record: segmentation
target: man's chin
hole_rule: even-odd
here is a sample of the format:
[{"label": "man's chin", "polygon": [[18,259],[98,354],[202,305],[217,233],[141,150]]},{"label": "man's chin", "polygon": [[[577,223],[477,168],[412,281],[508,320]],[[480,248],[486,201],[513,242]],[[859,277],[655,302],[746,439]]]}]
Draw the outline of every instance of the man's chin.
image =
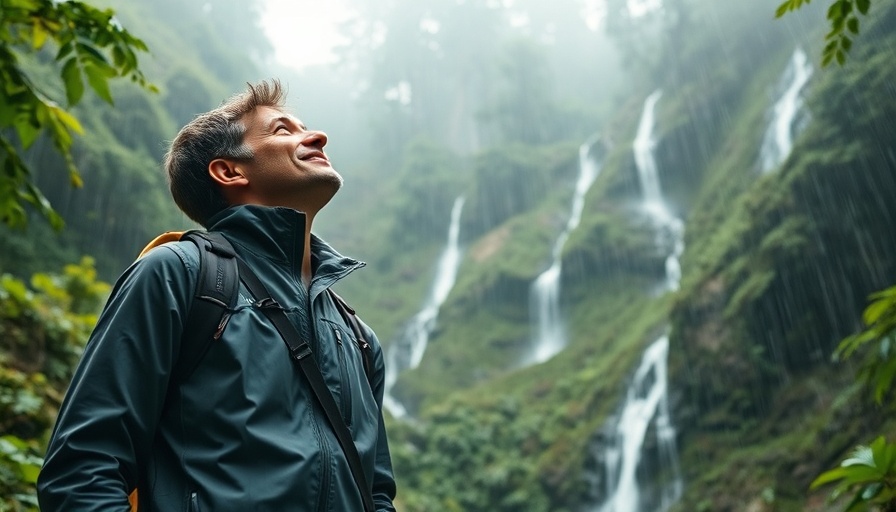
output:
[{"label": "man's chin", "polygon": [[344,184],[344,180],[340,173],[339,174],[334,168],[331,172],[326,174],[327,179],[327,183],[335,187],[334,192],[339,190]]},{"label": "man's chin", "polygon": [[342,187],[344,182],[342,176],[334,170],[333,171],[322,176],[320,181],[318,182],[320,186],[318,188],[321,193],[321,199],[324,199],[324,204],[328,203]]}]

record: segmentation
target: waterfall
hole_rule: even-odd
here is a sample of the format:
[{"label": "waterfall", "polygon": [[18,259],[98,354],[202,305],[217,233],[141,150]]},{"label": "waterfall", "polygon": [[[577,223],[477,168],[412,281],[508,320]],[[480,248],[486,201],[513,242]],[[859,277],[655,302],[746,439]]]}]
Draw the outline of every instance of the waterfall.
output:
[{"label": "waterfall", "polygon": [[570,215],[565,227],[552,246],[552,262],[549,268],[537,277],[530,288],[530,316],[533,320],[534,349],[527,362],[528,364],[544,362],[563,349],[566,344],[566,335],[559,308],[560,284],[562,269],[562,250],[571,232],[578,227],[583,212],[585,196],[599,173],[600,167],[589,153],[596,139],[583,143],[579,149],[579,174],[574,191]]},{"label": "waterfall", "polygon": [[[645,352],[627,393],[626,399],[612,435],[615,442],[606,452],[606,491],[608,499],[598,510],[602,512],[619,512],[664,511],[677,501],[682,489],[675,442],[675,430],[671,423],[668,401],[667,357],[668,353],[668,336],[664,335],[651,344]],[[652,502],[642,498],[642,491],[636,478],[639,463],[643,462],[642,454],[647,432],[652,421],[655,425],[659,451],[659,455],[654,462],[659,466],[651,473],[660,474],[667,472],[674,476],[671,483],[660,488],[656,496],[652,496]]]},{"label": "waterfall", "polygon": [[655,121],[655,106],[663,93],[658,89],[648,97],[645,103],[633,145],[633,151],[642,191],[644,205],[648,207],[662,207],[662,197],[656,162],[653,154],[656,143],[653,136]]},{"label": "waterfall", "polygon": [[384,405],[394,417],[400,418],[407,416],[407,410],[391,393],[399,374],[406,370],[417,368],[422,360],[431,334],[435,328],[439,310],[454,285],[462,255],[459,243],[460,219],[465,200],[464,196],[459,196],[454,202],[451,212],[446,246],[440,256],[430,293],[423,307],[407,324],[399,340],[390,345],[386,353],[386,371],[384,387]]},{"label": "waterfall", "polygon": [[684,250],[683,236],[684,232],[684,223],[669,211],[663,199],[654,152],[656,143],[654,139],[655,107],[662,94],[659,89],[647,97],[633,144],[633,151],[642,192],[642,204],[657,229],[657,246],[669,250],[665,263],[665,290],[674,291],[678,289],[681,275],[680,257]]},{"label": "waterfall", "polygon": [[[668,399],[667,361],[669,338],[664,334],[647,348],[629,386],[621,411],[613,424],[607,431],[607,442],[597,448],[594,458],[604,463],[603,489],[595,489],[593,494],[605,497],[595,510],[599,512],[664,512],[680,498],[683,486],[678,465],[675,429],[671,422]],[[679,260],[684,248],[684,226],[682,221],[670,213],[663,201],[654,153],[656,143],[654,139],[655,107],[661,95],[659,90],[647,97],[633,146],[633,150],[642,190],[644,207],[657,229],[658,243],[668,251],[666,262],[665,290],[678,290],[681,273]],[[655,427],[658,455],[649,459],[644,448],[651,423]],[[636,478],[640,474],[649,474],[656,477],[664,477],[652,488],[648,488]]]},{"label": "waterfall", "polygon": [[794,137],[799,131],[798,121],[803,108],[803,98],[802,94],[807,83],[812,74],[812,66],[803,50],[797,47],[781,79],[777,90],[783,91],[781,95],[771,110],[771,120],[764,137],[760,152],[760,165],[763,173],[769,173],[780,165],[791,152]]}]

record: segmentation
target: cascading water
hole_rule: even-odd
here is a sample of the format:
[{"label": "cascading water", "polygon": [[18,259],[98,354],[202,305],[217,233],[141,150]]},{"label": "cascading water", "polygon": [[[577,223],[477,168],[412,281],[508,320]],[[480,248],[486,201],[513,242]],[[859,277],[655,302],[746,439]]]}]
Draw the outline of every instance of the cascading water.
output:
[{"label": "cascading water", "polygon": [[534,335],[533,352],[525,363],[532,364],[546,361],[563,349],[566,344],[566,335],[559,308],[560,280],[562,269],[561,257],[563,248],[570,234],[580,224],[584,203],[584,198],[600,171],[599,165],[590,155],[590,151],[597,139],[582,144],[579,149],[579,173],[574,192],[570,215],[565,228],[556,240],[552,248],[552,262],[549,268],[537,277],[530,288],[530,317],[534,322],[533,329]]},{"label": "cascading water", "polygon": [[428,344],[429,338],[435,327],[439,310],[453,287],[455,282],[462,254],[459,243],[460,221],[465,199],[461,196],[455,200],[452,208],[447,243],[445,248],[440,256],[430,294],[422,309],[409,321],[400,339],[391,345],[386,352],[387,361],[384,388],[384,405],[394,417],[401,418],[407,416],[407,410],[391,393],[399,374],[406,370],[417,368],[422,360]]},{"label": "cascading water", "polygon": [[812,74],[813,69],[806,55],[801,48],[796,48],[789,64],[781,78],[778,90],[783,91],[781,95],[773,107],[771,114],[771,122],[765,134],[760,152],[760,165],[763,173],[769,173],[778,167],[787,157],[791,151],[794,137],[800,130],[800,115],[803,110],[803,92]]},{"label": "cascading water", "polygon": [[[595,484],[603,488],[594,490],[594,495],[603,497],[595,510],[599,512],[663,512],[679,499],[683,485],[678,464],[675,429],[671,422],[668,399],[667,359],[669,340],[664,334],[647,348],[631,382],[623,406],[615,423],[606,431],[606,442],[596,449],[595,458],[603,463],[604,478],[596,478]],[[655,120],[654,109],[661,95],[659,90],[646,99],[633,149],[642,189],[644,208],[657,228],[658,240],[669,252],[666,262],[665,289],[674,291],[679,287],[680,271],[679,259],[683,251],[683,222],[669,212],[663,201],[654,153],[655,141],[653,135]],[[650,424],[654,425],[657,441],[655,453],[648,454],[644,448]],[[638,475],[649,475],[653,485],[648,487],[637,479]]]},{"label": "cascading water", "polygon": [[642,201],[649,208],[664,208],[657,167],[653,153],[656,145],[653,135],[655,120],[655,107],[663,92],[658,89],[646,99],[633,145],[633,151],[637,170],[642,191]]},{"label": "cascading water", "polygon": [[[680,496],[682,488],[675,439],[675,430],[671,423],[668,400],[667,358],[669,337],[664,335],[651,344],[645,352],[627,393],[626,399],[614,430],[610,434],[614,441],[604,454],[606,474],[605,490],[607,499],[597,510],[601,512],[631,512],[666,511]],[[654,466],[649,473],[669,477],[670,481],[653,489],[653,493],[646,493],[635,476],[649,471],[639,470],[638,466],[645,463],[643,450],[649,427],[652,422],[655,426],[659,453],[651,461]]]},{"label": "cascading water", "polygon": [[669,211],[663,199],[654,153],[656,142],[653,136],[655,121],[655,107],[663,92],[657,90],[646,99],[633,147],[633,151],[642,191],[642,201],[643,207],[657,228],[657,243],[661,248],[671,248],[665,262],[665,289],[669,291],[677,291],[681,275],[680,257],[684,250],[683,236],[684,228],[683,222]]}]

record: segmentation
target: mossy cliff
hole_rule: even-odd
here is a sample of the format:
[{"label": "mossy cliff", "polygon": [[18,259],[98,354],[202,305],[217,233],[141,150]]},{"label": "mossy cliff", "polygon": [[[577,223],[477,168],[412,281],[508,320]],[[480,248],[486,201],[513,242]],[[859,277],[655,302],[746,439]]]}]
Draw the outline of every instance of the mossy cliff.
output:
[{"label": "mossy cliff", "polygon": [[601,497],[587,476],[597,468],[592,449],[621,402],[627,382],[645,346],[670,326],[670,388],[686,489],[675,510],[821,510],[825,491],[808,492],[808,483],[850,449],[884,427],[882,414],[857,399],[852,366],[829,359],[838,341],[855,330],[868,293],[891,284],[896,276],[896,249],[891,233],[896,162],[892,153],[895,69],[888,61],[893,40],[894,8],[887,2],[843,68],[816,69],[807,91],[810,120],[798,137],[791,156],[774,172],[762,175],[758,158],[775,86],[798,42],[779,35],[760,48],[764,55],[736,53],[731,62],[714,67],[714,78],[667,84],[657,109],[658,165],[671,206],[687,221],[682,290],[656,299],[652,293],[663,274],[664,253],[655,245],[654,232],[635,207],[640,194],[630,145],[646,91],[624,103],[603,133],[602,172],[587,197],[583,221],[567,242],[563,257],[562,303],[571,337],[567,350],[544,364],[520,369],[523,353],[530,347],[529,286],[546,264],[568,202],[572,169],[555,174],[553,186],[525,208],[504,208],[505,221],[490,221],[480,237],[469,239],[460,278],[442,312],[422,366],[402,377],[399,392],[420,414],[414,424],[393,423],[398,476],[406,487],[401,504],[408,510],[579,510]]}]

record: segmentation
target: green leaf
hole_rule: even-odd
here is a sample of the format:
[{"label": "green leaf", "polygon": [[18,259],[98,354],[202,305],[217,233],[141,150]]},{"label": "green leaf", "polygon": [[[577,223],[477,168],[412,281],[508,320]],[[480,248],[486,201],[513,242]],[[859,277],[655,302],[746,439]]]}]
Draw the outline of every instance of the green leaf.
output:
[{"label": "green leaf", "polygon": [[68,152],[73,141],[72,136],[69,130],[58,118],[53,115],[52,107],[42,103],[38,105],[37,111],[39,122],[50,130],[50,137],[56,147],[64,154]]},{"label": "green leaf", "polygon": [[96,94],[102,99],[111,105],[115,105],[108,85],[107,74],[101,69],[93,65],[89,64],[86,65],[84,70],[89,84]]},{"label": "green leaf", "polygon": [[863,15],[866,15],[870,7],[871,0],[857,0],[856,3],[857,10]]},{"label": "green leaf", "polygon": [[79,54],[94,64],[100,66],[108,66],[108,62],[105,56],[95,48],[93,46],[80,42],[76,44],[76,48]]},{"label": "green leaf", "polygon": [[843,479],[848,473],[846,469],[842,467],[838,467],[825,472],[818,476],[810,485],[810,489],[814,489],[822,485],[838,480]]},{"label": "green leaf", "polygon": [[873,302],[866,307],[864,313],[862,313],[862,319],[865,323],[865,325],[871,325],[878,321],[876,320],[889,309],[891,302],[887,300],[882,299]]},{"label": "green leaf", "polygon": [[69,41],[62,44],[61,45],[59,50],[55,58],[56,61],[60,61],[66,57],[72,52],[73,48],[73,42]]},{"label": "green leaf", "polygon": [[839,65],[842,66],[844,65],[846,60],[846,56],[844,52],[841,50],[837,50],[835,54],[836,55],[836,59]]},{"label": "green leaf", "polygon": [[845,23],[846,17],[844,16],[832,20],[831,24],[832,28],[831,33],[832,35],[836,35],[840,34],[843,30]]},{"label": "green leaf", "polygon": [[51,113],[64,125],[76,133],[83,135],[84,131],[82,126],[76,118],[68,112],[61,108],[57,107],[50,107]]},{"label": "green leaf", "polygon": [[24,482],[32,485],[37,483],[38,476],[42,467],[38,464],[34,463],[20,463],[19,468]]},{"label": "green leaf", "polygon": [[884,436],[878,436],[869,446],[870,450],[871,450],[875,466],[885,470],[889,464],[887,453],[888,445]]},{"label": "green leaf", "polygon": [[[127,62],[125,54],[120,46],[114,46],[111,51],[113,59],[113,63],[116,67],[120,68],[124,68]],[[123,69],[123,73],[124,72],[128,71]]]},{"label": "green leaf", "polygon": [[73,161],[70,155],[67,155],[66,162],[69,173],[70,182],[71,186],[75,188],[79,188],[83,187],[83,181],[78,170]]},{"label": "green leaf", "polygon": [[842,18],[843,14],[842,6],[840,1],[836,1],[832,3],[827,12],[827,19],[832,20],[832,21],[838,19]]},{"label": "green leaf", "polygon": [[37,188],[32,182],[26,182],[25,185],[26,192],[21,194],[22,199],[30,203],[37,208],[40,213],[47,219],[53,228],[58,231],[64,227],[64,222],[62,218],[52,207],[49,201]]},{"label": "green leaf", "polygon": [[35,18],[32,27],[32,47],[34,50],[38,50],[43,47],[46,41],[48,34],[41,23],[38,18]]},{"label": "green leaf", "polygon": [[842,38],[841,36],[840,44],[844,51],[846,52],[850,51],[852,44],[852,42],[848,37],[844,36]]},{"label": "green leaf", "polygon": [[892,360],[882,365],[877,374],[875,379],[876,383],[874,387],[874,398],[877,403],[882,405],[885,397],[892,387],[894,380],[896,380],[896,360]]},{"label": "green leaf", "polygon": [[859,21],[856,17],[852,17],[847,20],[847,27],[850,32],[854,34],[858,34],[859,32]]},{"label": "green leaf", "polygon": [[779,5],[775,13],[775,18],[780,18],[789,11],[792,10],[791,6],[791,2],[788,0]]},{"label": "green leaf", "polygon": [[61,74],[65,86],[67,99],[69,106],[73,106],[79,102],[83,95],[84,87],[79,66],[76,57],[73,56],[68,59],[64,65]]},{"label": "green leaf", "polygon": [[30,116],[18,116],[14,122],[14,126],[21,142],[23,149],[27,149],[31,146],[38,136],[40,132],[40,126],[35,124]]}]

